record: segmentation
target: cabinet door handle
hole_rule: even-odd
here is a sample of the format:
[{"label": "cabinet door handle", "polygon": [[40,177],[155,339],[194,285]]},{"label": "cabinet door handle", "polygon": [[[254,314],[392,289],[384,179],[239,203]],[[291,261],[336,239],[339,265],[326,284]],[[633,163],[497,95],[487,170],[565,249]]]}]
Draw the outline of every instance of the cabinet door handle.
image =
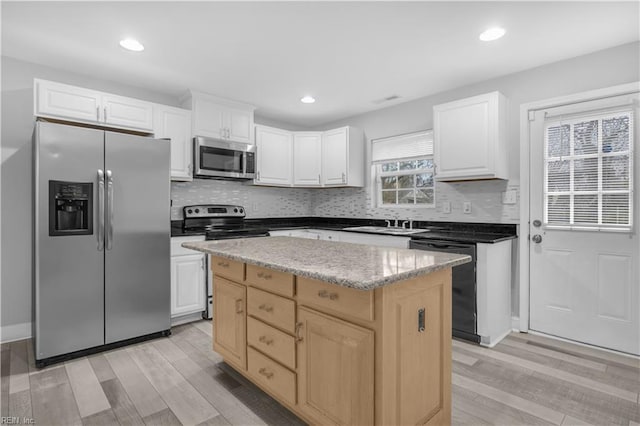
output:
[{"label": "cabinet door handle", "polygon": [[425,330],[425,308],[420,308],[418,311],[418,332],[424,332]]},{"label": "cabinet door handle", "polygon": [[107,107],[104,107],[104,114],[103,118],[104,122],[107,122]]},{"label": "cabinet door handle", "polygon": [[100,116],[99,107],[96,107],[96,121],[99,122],[100,120]]},{"label": "cabinet door handle", "polygon": [[265,368],[260,368],[258,372],[260,374],[264,376],[268,379],[269,379],[275,374],[269,371]]},{"label": "cabinet door handle", "polygon": [[295,333],[296,341],[298,342],[302,342],[303,340],[303,336],[299,333],[302,331],[303,323],[304,322],[297,322],[295,326]]},{"label": "cabinet door handle", "polygon": [[325,290],[321,290],[318,292],[318,296],[322,298],[328,298],[331,300],[335,300],[339,298],[339,295],[336,293],[329,293],[329,292]]},{"label": "cabinet door handle", "polygon": [[345,183],[346,181],[346,176],[344,172],[342,174],[342,182]]},{"label": "cabinet door handle", "polygon": [[318,178],[318,182],[320,185],[321,181],[321,176],[319,173]]},{"label": "cabinet door handle", "polygon": [[270,274],[266,274],[263,272],[258,272],[257,275],[257,277],[262,278],[266,280],[270,280],[272,277],[272,275]]},{"label": "cabinet door handle", "polygon": [[260,181],[260,171],[258,171],[257,174],[257,180]]},{"label": "cabinet door handle", "polygon": [[273,344],[273,339],[269,339],[265,336],[261,336],[259,339],[260,342],[264,343],[269,346]]},{"label": "cabinet door handle", "polygon": [[237,299],[235,303],[236,303],[236,313],[239,314],[243,313],[244,312],[243,307],[243,299]]},{"label": "cabinet door handle", "polygon": [[261,310],[263,310],[270,313],[271,312],[273,311],[273,307],[265,304],[263,304],[259,306],[260,311]]},{"label": "cabinet door handle", "polygon": [[230,130],[231,129],[227,128],[227,138],[230,139]]},{"label": "cabinet door handle", "polygon": [[216,263],[218,264],[218,265],[222,267],[229,267],[229,263],[221,261],[220,261]]},{"label": "cabinet door handle", "polygon": [[201,260],[201,269],[204,270],[205,268],[205,260],[203,257]]}]

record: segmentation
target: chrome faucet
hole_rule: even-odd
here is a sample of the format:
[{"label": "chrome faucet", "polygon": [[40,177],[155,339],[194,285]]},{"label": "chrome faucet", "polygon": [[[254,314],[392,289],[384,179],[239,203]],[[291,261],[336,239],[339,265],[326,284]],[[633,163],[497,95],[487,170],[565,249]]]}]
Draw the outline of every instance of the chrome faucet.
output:
[{"label": "chrome faucet", "polygon": [[389,220],[385,220],[386,224],[387,227],[391,227],[391,221]]},{"label": "chrome faucet", "polygon": [[408,220],[406,220],[402,222],[402,228],[405,229],[406,229],[406,224],[411,222]]},{"label": "chrome faucet", "polygon": [[396,216],[394,226],[395,227],[397,228],[399,225],[399,220]]}]

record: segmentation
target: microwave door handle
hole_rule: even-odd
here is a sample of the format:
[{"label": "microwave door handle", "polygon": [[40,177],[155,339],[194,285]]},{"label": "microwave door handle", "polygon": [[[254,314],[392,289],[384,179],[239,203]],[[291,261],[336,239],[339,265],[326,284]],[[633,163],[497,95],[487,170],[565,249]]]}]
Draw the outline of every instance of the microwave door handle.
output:
[{"label": "microwave door handle", "polygon": [[105,189],[105,176],[103,170],[99,169],[97,172],[98,178],[98,195],[97,199],[98,215],[97,243],[97,250],[101,252],[104,248],[105,207],[104,205]]}]

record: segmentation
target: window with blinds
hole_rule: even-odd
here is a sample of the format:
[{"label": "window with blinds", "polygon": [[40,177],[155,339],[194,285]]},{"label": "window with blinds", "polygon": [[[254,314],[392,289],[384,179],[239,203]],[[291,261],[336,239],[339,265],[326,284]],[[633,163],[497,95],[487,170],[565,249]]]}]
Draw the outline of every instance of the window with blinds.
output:
[{"label": "window with blinds", "polygon": [[433,135],[431,131],[425,131],[410,134],[375,140],[372,141],[372,160],[375,176],[377,199],[377,205],[381,207],[435,207],[435,192],[433,150]]},{"label": "window with blinds", "polygon": [[573,229],[616,230],[630,230],[632,226],[633,183],[633,113],[629,110],[576,118],[548,123],[545,127],[545,149],[544,218],[546,226]]}]

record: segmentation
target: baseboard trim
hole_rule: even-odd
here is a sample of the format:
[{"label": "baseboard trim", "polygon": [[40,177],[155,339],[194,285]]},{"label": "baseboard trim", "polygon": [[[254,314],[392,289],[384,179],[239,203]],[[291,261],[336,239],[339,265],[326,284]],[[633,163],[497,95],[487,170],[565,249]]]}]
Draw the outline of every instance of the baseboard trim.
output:
[{"label": "baseboard trim", "polygon": [[516,316],[512,316],[512,330],[518,332],[520,332],[520,318]]},{"label": "baseboard trim", "polygon": [[32,322],[26,322],[24,323],[15,324],[9,325],[3,325],[0,329],[0,342],[3,343],[27,339],[32,337]]}]

